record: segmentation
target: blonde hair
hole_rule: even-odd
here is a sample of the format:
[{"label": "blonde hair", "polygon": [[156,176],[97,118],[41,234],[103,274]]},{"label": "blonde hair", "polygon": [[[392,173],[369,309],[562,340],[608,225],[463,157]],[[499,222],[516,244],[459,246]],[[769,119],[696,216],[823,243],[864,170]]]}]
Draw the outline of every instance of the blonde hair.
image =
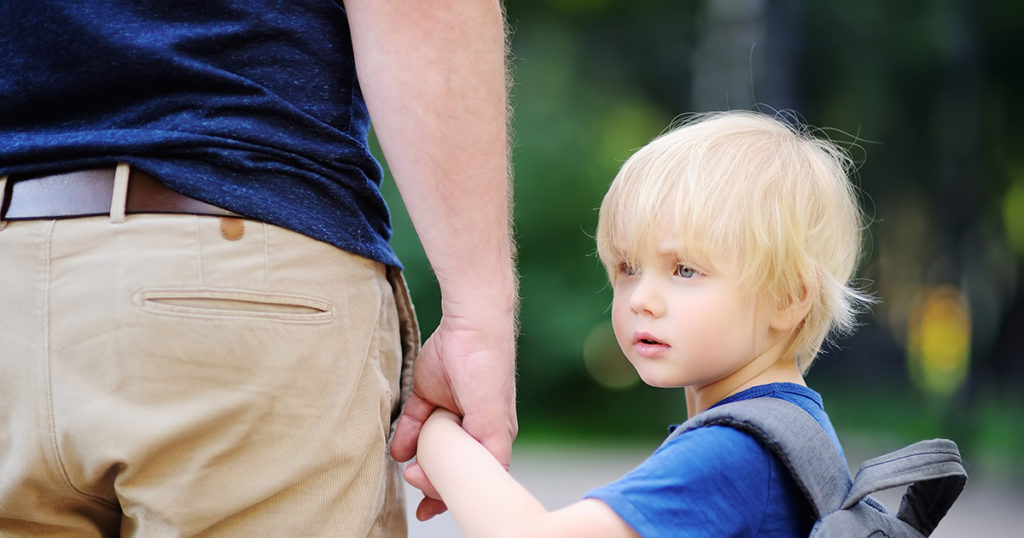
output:
[{"label": "blonde hair", "polygon": [[871,301],[871,297],[849,286],[858,258],[862,221],[853,186],[847,176],[853,165],[848,155],[830,142],[812,136],[806,127],[796,127],[764,114],[744,110],[696,115],[642,147],[624,163],[601,204],[596,240],[598,253],[614,285],[619,263],[632,263],[641,247],[655,244],[658,225],[673,224],[680,258],[714,264],[716,260],[730,260],[741,264],[741,288],[780,305],[810,296],[810,310],[798,328],[788,352],[795,355],[803,372],[809,368],[830,331],[847,332],[853,328],[857,307]]}]

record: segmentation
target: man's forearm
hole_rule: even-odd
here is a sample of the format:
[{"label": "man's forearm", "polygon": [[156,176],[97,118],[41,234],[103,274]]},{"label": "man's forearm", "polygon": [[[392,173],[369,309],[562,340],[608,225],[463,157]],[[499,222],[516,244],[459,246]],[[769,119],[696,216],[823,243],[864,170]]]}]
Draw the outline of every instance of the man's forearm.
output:
[{"label": "man's forearm", "polygon": [[459,0],[446,2],[347,0],[359,77],[381,147],[438,281],[447,307],[475,303],[514,310],[515,287],[510,230],[506,88],[506,46],[501,5],[495,0]]}]

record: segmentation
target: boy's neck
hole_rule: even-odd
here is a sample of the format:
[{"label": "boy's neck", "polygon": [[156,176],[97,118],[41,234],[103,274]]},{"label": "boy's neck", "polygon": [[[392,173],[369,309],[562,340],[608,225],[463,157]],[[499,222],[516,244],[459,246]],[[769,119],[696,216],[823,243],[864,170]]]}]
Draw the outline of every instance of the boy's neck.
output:
[{"label": "boy's neck", "polygon": [[795,357],[779,358],[766,366],[753,361],[731,375],[721,380],[703,387],[686,386],[686,401],[688,417],[701,413],[725,398],[756,386],[772,383],[792,383],[806,386]]}]

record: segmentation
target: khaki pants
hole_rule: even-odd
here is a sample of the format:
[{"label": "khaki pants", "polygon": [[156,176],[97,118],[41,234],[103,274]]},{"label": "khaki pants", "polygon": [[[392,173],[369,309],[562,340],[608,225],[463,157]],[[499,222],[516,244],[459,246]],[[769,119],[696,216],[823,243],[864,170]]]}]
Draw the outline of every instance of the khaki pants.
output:
[{"label": "khaki pants", "polygon": [[403,281],[398,271],[274,226],[245,220],[241,239],[228,240],[219,217],[176,215],[130,215],[122,222],[105,217],[7,222],[0,230],[0,536],[294,536],[393,537],[406,535],[399,466],[386,455],[390,427],[400,408],[418,338]]}]

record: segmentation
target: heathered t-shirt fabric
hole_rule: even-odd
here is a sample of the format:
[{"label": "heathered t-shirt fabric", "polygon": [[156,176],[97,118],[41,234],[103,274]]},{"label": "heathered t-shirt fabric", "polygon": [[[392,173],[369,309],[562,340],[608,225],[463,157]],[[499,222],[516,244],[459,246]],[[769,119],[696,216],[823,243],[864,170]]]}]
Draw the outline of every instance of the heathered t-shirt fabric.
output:
[{"label": "heathered t-shirt fabric", "polygon": [[282,226],[384,264],[400,265],[388,243],[391,232],[388,211],[380,192],[381,168],[368,149],[369,118],[357,80],[346,14],[340,2],[325,0],[181,0],[96,0],[92,1],[16,0],[0,3],[0,175],[24,177],[106,166],[123,161],[155,176],[175,190],[249,217]]}]

